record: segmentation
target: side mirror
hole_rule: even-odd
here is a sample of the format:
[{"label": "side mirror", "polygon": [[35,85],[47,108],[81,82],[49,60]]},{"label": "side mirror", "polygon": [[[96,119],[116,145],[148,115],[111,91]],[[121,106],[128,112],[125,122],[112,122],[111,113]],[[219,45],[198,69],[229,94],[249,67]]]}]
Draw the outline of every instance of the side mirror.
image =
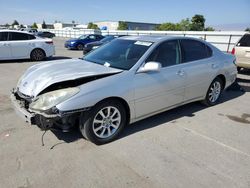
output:
[{"label": "side mirror", "polygon": [[144,66],[139,68],[138,73],[155,72],[159,72],[162,66],[161,67],[161,63],[157,62],[146,62],[148,63],[144,64]]}]

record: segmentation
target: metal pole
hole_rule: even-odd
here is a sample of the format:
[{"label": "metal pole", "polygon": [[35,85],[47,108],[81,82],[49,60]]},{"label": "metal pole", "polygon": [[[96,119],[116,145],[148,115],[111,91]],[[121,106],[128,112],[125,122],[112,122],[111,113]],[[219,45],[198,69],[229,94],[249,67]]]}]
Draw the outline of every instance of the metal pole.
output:
[{"label": "metal pole", "polygon": [[230,49],[232,35],[230,35],[228,44],[227,51],[228,53],[229,51],[229,47]]}]

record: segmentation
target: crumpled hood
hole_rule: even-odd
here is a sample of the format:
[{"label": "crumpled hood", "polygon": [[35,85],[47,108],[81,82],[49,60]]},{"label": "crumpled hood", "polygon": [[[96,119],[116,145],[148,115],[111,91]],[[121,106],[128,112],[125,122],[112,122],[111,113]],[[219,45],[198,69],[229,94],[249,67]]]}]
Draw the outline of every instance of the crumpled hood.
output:
[{"label": "crumpled hood", "polygon": [[28,69],[20,79],[17,86],[18,90],[22,93],[29,96],[36,97],[39,93],[52,84],[70,80],[98,75],[108,74],[121,72],[123,70],[108,67],[78,59],[69,59],[67,60],[60,60],[47,62],[38,64],[33,66]]}]

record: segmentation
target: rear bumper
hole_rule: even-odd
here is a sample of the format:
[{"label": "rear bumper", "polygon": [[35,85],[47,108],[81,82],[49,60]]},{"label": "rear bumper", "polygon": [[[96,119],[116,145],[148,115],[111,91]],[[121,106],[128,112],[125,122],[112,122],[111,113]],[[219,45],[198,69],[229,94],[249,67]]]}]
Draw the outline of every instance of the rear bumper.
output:
[{"label": "rear bumper", "polygon": [[250,62],[236,62],[237,67],[246,68],[246,69],[250,69]]},{"label": "rear bumper", "polygon": [[51,56],[55,55],[55,46],[53,45],[46,50],[46,55],[47,57],[51,57]]}]

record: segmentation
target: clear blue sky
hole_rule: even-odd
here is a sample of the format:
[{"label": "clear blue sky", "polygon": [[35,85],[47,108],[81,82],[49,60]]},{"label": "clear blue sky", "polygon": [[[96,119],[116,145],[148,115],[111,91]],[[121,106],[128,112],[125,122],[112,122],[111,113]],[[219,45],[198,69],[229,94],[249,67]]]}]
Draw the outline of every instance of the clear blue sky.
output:
[{"label": "clear blue sky", "polygon": [[211,26],[224,25],[250,25],[250,0],[105,0],[90,0],[86,1],[82,0],[40,0],[36,1],[32,0],[0,0],[0,24],[12,23],[15,18],[21,23],[26,24],[30,24],[34,22],[40,23],[44,20],[48,23],[52,23],[56,20],[64,22],[70,22],[74,20],[81,23],[87,23],[91,21],[98,21],[109,20],[116,21],[120,20],[146,22],[158,23],[167,22],[177,22],[184,18],[191,17],[195,14],[203,14],[206,19],[206,25],[213,25]]}]

